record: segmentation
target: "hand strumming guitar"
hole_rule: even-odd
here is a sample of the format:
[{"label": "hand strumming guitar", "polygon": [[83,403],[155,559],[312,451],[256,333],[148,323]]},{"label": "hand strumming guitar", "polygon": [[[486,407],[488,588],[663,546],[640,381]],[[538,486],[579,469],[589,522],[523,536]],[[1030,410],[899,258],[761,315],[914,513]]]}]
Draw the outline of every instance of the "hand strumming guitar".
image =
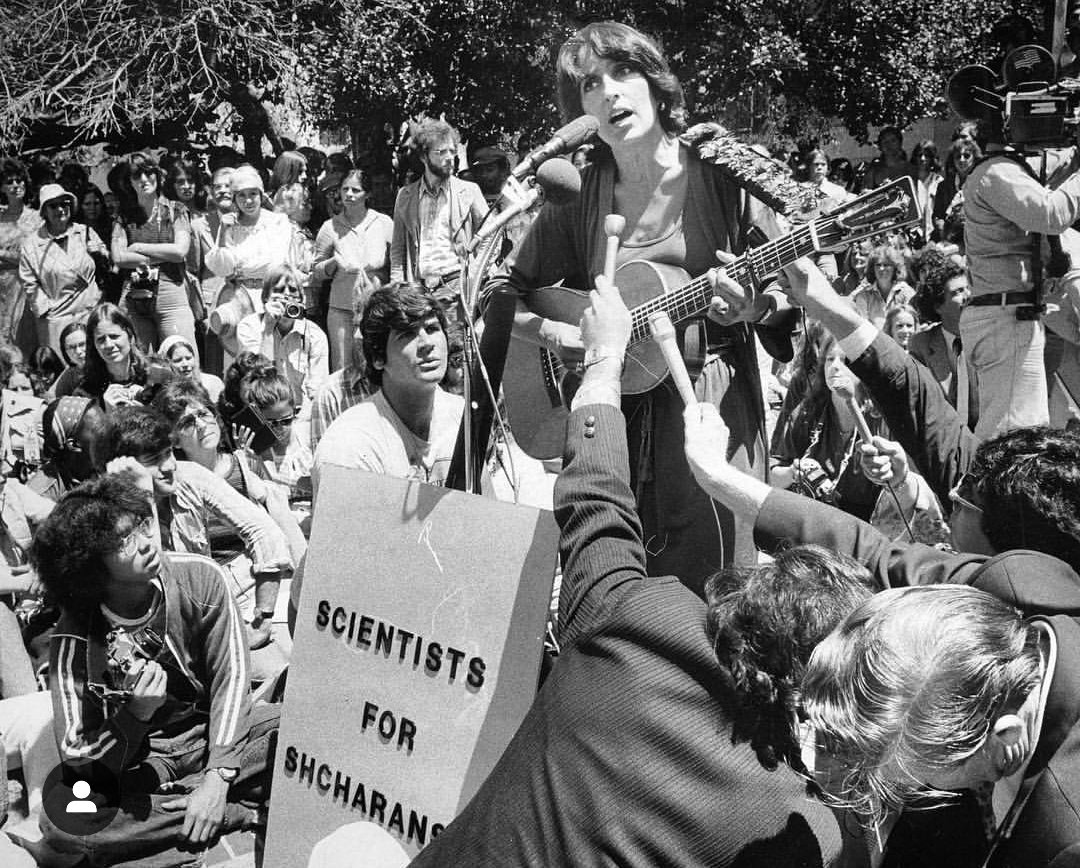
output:
[{"label": "hand strumming guitar", "polygon": [[544,347],[557,355],[564,365],[571,367],[578,365],[583,361],[585,348],[582,340],[581,331],[578,326],[551,319],[544,319],[539,328],[537,336]]}]

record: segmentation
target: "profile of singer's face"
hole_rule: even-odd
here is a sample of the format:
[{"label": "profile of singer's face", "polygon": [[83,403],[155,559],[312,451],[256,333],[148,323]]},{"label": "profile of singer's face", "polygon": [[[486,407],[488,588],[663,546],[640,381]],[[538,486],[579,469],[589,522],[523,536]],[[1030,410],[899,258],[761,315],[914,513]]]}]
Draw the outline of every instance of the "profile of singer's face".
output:
[{"label": "profile of singer's face", "polygon": [[598,134],[602,141],[616,148],[620,143],[642,138],[659,126],[657,103],[647,78],[636,66],[624,61],[593,56],[584,65],[580,89],[583,112],[595,116],[600,123]]}]

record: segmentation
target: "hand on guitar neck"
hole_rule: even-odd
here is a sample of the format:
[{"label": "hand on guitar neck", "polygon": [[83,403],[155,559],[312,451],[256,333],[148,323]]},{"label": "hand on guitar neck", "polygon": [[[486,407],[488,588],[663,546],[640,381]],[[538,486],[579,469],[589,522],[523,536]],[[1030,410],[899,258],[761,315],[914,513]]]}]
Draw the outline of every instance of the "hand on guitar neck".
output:
[{"label": "hand on guitar neck", "polygon": [[720,325],[729,326],[742,322],[753,323],[759,322],[775,310],[775,300],[769,294],[756,292],[743,286],[733,279],[722,268],[736,261],[737,257],[729,253],[718,250],[715,254],[722,267],[712,269],[707,273],[713,289],[714,295],[706,312],[707,317]]}]

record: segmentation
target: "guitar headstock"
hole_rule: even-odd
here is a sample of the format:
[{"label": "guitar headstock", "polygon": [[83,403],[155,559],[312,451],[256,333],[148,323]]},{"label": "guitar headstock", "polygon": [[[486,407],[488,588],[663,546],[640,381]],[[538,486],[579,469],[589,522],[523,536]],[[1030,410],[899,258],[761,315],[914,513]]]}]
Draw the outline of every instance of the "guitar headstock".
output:
[{"label": "guitar headstock", "polygon": [[814,221],[819,250],[827,250],[852,243],[887,230],[900,228],[918,223],[921,216],[913,179],[905,177],[887,183],[854,199]]}]

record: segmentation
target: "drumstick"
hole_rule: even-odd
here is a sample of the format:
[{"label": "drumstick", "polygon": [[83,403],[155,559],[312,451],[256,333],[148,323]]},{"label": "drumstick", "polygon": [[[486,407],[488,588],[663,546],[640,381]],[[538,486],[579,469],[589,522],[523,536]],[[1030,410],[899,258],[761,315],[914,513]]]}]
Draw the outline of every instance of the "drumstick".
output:
[{"label": "drumstick", "polygon": [[604,231],[607,238],[606,242],[605,257],[603,275],[610,283],[614,284],[616,267],[616,259],[619,247],[620,237],[625,228],[626,222],[623,216],[615,214],[608,214],[604,220]]},{"label": "drumstick", "polygon": [[861,408],[854,395],[848,394],[845,399],[854,416],[861,439],[868,444],[872,444],[873,435],[869,427]]},{"label": "drumstick", "polygon": [[674,327],[667,313],[661,309],[650,314],[649,321],[651,336],[660,349],[673,378],[676,387],[686,406],[696,405],[697,401],[684,360],[677,344]]}]

